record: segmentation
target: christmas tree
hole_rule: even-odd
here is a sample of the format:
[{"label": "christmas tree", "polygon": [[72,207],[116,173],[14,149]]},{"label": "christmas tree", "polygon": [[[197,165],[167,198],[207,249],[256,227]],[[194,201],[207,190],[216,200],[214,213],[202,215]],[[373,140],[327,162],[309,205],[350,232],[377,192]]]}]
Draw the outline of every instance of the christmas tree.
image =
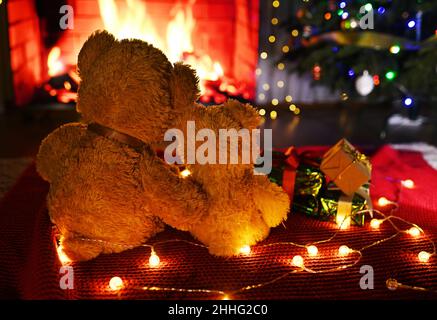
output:
[{"label": "christmas tree", "polygon": [[437,96],[437,12],[437,1],[416,0],[346,1],[327,0],[323,1],[305,0],[296,4],[295,11],[291,18],[281,25],[290,33],[290,50],[282,55],[282,61],[287,60],[291,72],[312,73],[314,83],[323,84],[340,93],[346,98],[359,99],[365,96],[368,101],[393,101],[400,98],[406,108],[413,110],[424,101],[430,101]]}]

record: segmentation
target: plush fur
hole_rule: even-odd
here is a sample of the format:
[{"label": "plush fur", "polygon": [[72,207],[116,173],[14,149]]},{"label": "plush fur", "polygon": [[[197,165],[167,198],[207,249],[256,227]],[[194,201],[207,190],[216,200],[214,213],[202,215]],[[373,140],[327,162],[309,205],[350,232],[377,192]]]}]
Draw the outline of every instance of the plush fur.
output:
[{"label": "plush fur", "polygon": [[[116,40],[108,32],[94,32],[79,52],[78,67],[81,80],[78,93],[77,111],[81,113],[83,121],[62,126],[53,132],[42,142],[37,158],[37,169],[41,176],[50,183],[48,206],[50,217],[63,236],[63,250],[71,260],[89,260],[102,253],[120,252],[139,245],[164,228],[162,221],[178,229],[190,232],[209,247],[211,253],[222,256],[235,255],[241,246],[253,244],[267,236],[270,228],[277,225],[286,218],[289,206],[288,196],[277,186],[269,182],[266,176],[253,176],[253,164],[205,165],[196,164],[188,166],[193,175],[182,179],[176,168],[165,163],[152,150],[163,143],[165,130],[172,128],[186,130],[186,120],[196,120],[196,129],[209,128],[217,132],[221,128],[256,128],[260,120],[254,108],[231,100],[221,106],[205,107],[195,104],[199,95],[198,80],[193,69],[181,63],[172,65],[161,51],[140,40]],[[136,150],[130,146],[95,133],[87,128],[92,121],[141,140],[145,146],[142,150]]]}]

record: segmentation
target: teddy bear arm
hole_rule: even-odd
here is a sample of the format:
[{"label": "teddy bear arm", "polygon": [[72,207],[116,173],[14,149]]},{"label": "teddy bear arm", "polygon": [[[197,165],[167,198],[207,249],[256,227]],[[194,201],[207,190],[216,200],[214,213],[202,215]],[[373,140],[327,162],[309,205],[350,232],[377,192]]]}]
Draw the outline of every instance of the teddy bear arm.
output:
[{"label": "teddy bear arm", "polygon": [[199,220],[207,211],[207,197],[201,186],[190,177],[182,178],[160,159],[155,156],[146,155],[142,161],[141,166],[141,176],[144,190],[153,201],[160,204],[159,212],[155,212],[164,222],[176,228],[183,230],[189,230],[190,226],[196,224]]},{"label": "teddy bear arm", "polygon": [[81,137],[86,130],[84,130],[82,125],[78,123],[69,123],[71,124],[63,125],[48,135],[42,142],[39,149],[36,160],[37,171],[43,179],[49,182],[52,182],[56,180],[68,166],[68,158],[72,158],[72,155]]},{"label": "teddy bear arm", "polygon": [[286,220],[290,205],[290,201],[289,196],[285,193],[281,187],[269,181],[267,177],[263,175],[258,176],[254,176],[255,182],[252,189],[253,191],[253,200],[256,206],[261,212],[264,220],[269,227],[274,227],[280,224],[284,220]]}]

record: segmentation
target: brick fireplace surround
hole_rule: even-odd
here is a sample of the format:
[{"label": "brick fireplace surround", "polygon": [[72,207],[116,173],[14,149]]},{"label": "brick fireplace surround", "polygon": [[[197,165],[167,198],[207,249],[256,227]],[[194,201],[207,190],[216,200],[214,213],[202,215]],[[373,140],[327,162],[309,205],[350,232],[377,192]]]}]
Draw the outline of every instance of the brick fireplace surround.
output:
[{"label": "brick fireplace surround", "polygon": [[[251,88],[255,86],[255,70],[257,62],[259,15],[259,0],[197,0],[193,7],[193,13],[196,23],[192,38],[195,51],[207,52],[212,59],[220,62],[227,75],[239,81],[245,81]],[[0,6],[6,6],[10,54],[10,64],[9,68],[12,72],[13,102],[14,106],[23,106],[31,102],[37,87],[48,79],[46,62],[48,53],[51,48],[46,47],[44,39],[48,36],[45,26],[38,14],[35,0],[10,0]],[[75,64],[78,51],[89,34],[94,30],[103,28],[103,23],[99,11],[98,0],[68,0],[59,2],[61,6],[63,2],[72,6],[74,10],[74,30],[58,30],[60,37],[56,45],[61,48],[63,62],[67,64]],[[170,18],[170,11],[178,1],[174,0],[145,0],[148,12],[152,16],[157,29],[165,31],[166,25]],[[60,20],[61,14],[50,18]],[[117,0],[117,4],[126,1]]]}]

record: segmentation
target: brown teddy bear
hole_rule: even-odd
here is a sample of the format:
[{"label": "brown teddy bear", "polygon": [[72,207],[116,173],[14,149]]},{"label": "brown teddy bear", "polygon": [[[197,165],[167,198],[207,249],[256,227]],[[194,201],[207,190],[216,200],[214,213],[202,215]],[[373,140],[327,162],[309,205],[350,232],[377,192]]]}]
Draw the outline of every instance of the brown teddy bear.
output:
[{"label": "brown teddy bear", "polygon": [[67,124],[54,131],[42,143],[37,159],[37,169],[41,176],[51,184],[48,199],[49,215],[63,236],[62,248],[71,260],[89,260],[102,253],[119,252],[140,245],[163,228],[162,221],[178,229],[188,231],[208,246],[211,253],[224,256],[236,254],[241,246],[250,245],[266,237],[270,227],[278,225],[287,215],[290,200],[281,188],[269,182],[266,176],[253,176],[253,164],[242,165],[196,164],[188,166],[192,174],[184,179],[175,167],[167,164],[152,151],[159,146],[164,147],[164,134],[170,127],[185,130],[187,120],[194,120],[199,128],[209,128],[217,131],[221,128],[255,128],[259,123],[259,117],[252,107],[231,100],[222,106],[206,107],[194,104],[199,95],[197,76],[191,68],[180,63],[172,65],[161,51],[140,40],[117,40],[106,32],[96,32],[88,39],[79,53],[78,68],[81,79],[78,94],[77,110],[83,117],[82,123]]},{"label": "brown teddy bear", "polygon": [[[163,213],[160,217],[167,223],[179,229],[188,231],[203,243],[207,245],[210,253],[221,256],[231,256],[239,253],[242,247],[253,244],[267,237],[270,227],[275,227],[286,219],[290,204],[289,198],[282,188],[270,182],[266,175],[254,175],[254,158],[247,164],[242,164],[242,143],[239,139],[238,146],[238,164],[219,164],[219,159],[215,158],[215,164],[202,164],[197,162],[186,166],[191,173],[191,177],[202,186],[207,195],[209,209],[207,215],[198,215],[196,220],[186,220],[174,215]],[[246,129],[251,130],[257,128],[261,123],[261,118],[252,106],[233,100],[229,100],[222,105],[205,107],[194,103],[195,107],[188,108],[181,116],[177,118],[174,127],[182,129],[185,137],[189,138],[187,131],[187,121],[194,121],[196,130],[211,129],[215,134],[216,157],[220,151],[220,129]],[[194,143],[197,150],[204,141]],[[229,145],[226,150],[229,154]],[[194,82],[192,88],[196,87]]]},{"label": "brown teddy bear", "polygon": [[[155,142],[160,141],[171,122],[179,103],[192,103],[194,98],[185,93],[185,69],[191,74],[189,68],[181,64],[173,66],[161,51],[140,40],[127,40],[117,41],[108,32],[95,32],[85,43],[78,56],[78,69],[81,81],[78,93],[77,110],[82,116],[83,122],[63,125],[43,140],[37,158],[37,170],[42,177],[49,182],[48,207],[51,220],[58,228],[62,236],[62,249],[71,260],[89,260],[102,253],[119,252],[139,245],[164,228],[157,215],[163,210],[163,204],[167,213],[176,212],[187,216],[206,213],[206,198],[198,184],[191,179],[179,179],[164,162],[156,160],[151,147]],[[161,180],[169,184],[165,189],[172,194],[170,199],[163,196],[157,197],[147,191],[152,186],[162,184]],[[147,168],[148,176],[141,173],[141,168]]]}]

